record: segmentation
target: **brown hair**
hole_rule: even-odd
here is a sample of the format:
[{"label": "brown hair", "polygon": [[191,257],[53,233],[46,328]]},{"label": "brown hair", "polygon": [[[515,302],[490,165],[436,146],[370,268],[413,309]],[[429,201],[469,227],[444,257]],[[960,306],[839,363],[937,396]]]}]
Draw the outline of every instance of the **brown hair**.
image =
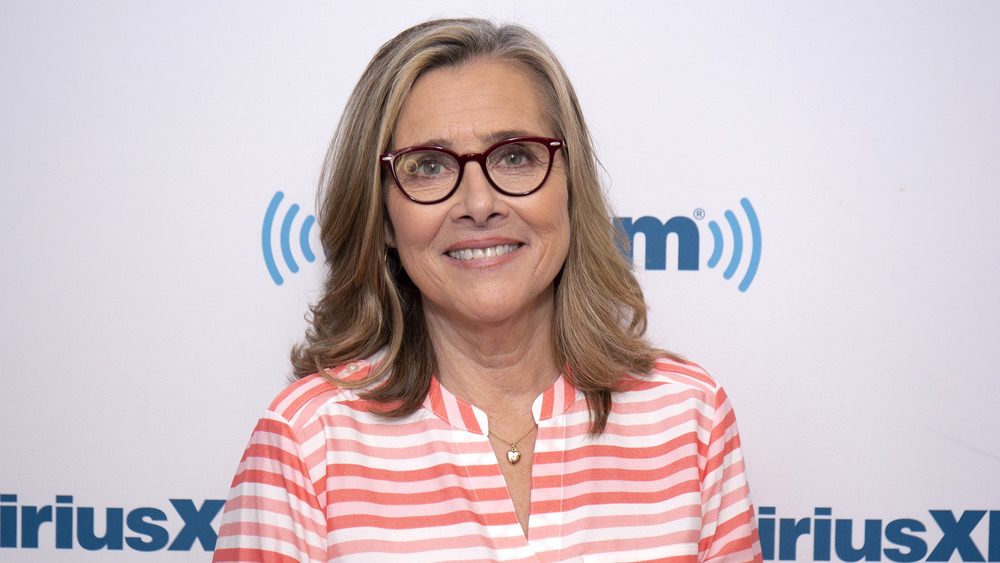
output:
[{"label": "brown hair", "polygon": [[610,210],[598,178],[596,157],[576,95],[560,62],[537,35],[518,25],[497,25],[481,19],[431,20],[408,29],[381,47],[364,72],[349,99],[326,157],[321,177],[318,208],[320,235],[329,266],[323,296],[313,307],[306,343],[292,349],[294,372],[300,377],[357,359],[381,355],[367,378],[349,383],[327,376],[338,386],[364,387],[363,396],[382,405],[378,410],[388,416],[405,416],[421,406],[437,365],[424,322],[419,292],[399,264],[398,255],[387,247],[385,237],[386,212],[379,155],[389,149],[392,133],[412,85],[423,72],[486,58],[512,63],[534,78],[554,134],[564,139],[569,191],[570,243],[567,259],[555,282],[554,357],[571,383],[585,394],[592,414],[592,433],[602,433],[611,407],[611,396],[625,372],[648,373],[658,352],[645,341],[646,306],[641,289],[620,249],[627,244],[612,222]]}]

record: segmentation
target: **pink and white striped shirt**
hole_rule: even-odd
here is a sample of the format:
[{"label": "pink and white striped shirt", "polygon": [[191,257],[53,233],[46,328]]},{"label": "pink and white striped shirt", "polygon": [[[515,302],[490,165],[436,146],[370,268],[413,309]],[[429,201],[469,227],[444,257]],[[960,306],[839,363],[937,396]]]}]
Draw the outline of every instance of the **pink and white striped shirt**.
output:
[{"label": "pink and white striped shirt", "polygon": [[[370,413],[356,391],[338,388],[316,374],[296,382],[279,395],[258,424],[234,478],[213,561],[321,562],[334,560],[357,561],[571,561],[760,562],[761,557],[734,413],[724,392],[699,366],[661,359],[646,377],[625,376],[626,390],[616,393],[605,434],[595,438],[588,434],[589,415],[585,398],[563,377],[536,399],[532,411],[539,425],[534,452],[528,537],[523,534],[487,434],[487,415],[454,396],[434,381],[421,409],[402,419],[384,419]],[[333,370],[335,376],[353,379],[368,374],[369,363],[360,361]]]}]

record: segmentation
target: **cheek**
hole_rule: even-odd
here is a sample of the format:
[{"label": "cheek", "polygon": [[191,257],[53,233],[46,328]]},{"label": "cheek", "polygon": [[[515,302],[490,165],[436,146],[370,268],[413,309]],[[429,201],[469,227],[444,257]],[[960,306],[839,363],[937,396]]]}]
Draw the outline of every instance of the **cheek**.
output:
[{"label": "cheek", "polygon": [[398,196],[389,196],[387,203],[388,218],[389,222],[386,226],[387,239],[398,251],[405,264],[407,257],[416,253],[430,244],[437,230],[430,210],[407,201],[402,201]]},{"label": "cheek", "polygon": [[560,263],[562,266],[568,256],[571,236],[571,221],[569,216],[568,203],[565,199],[561,203],[559,219],[558,233],[561,254]]},{"label": "cheek", "polygon": [[536,219],[539,224],[545,224],[551,231],[553,237],[563,245],[568,245],[568,241],[570,237],[570,222],[568,206],[568,197],[564,189],[539,209],[545,211],[544,215],[540,213]]},{"label": "cheek", "polygon": [[408,226],[406,210],[404,206],[397,196],[390,191],[385,192],[386,218],[386,227],[387,241],[394,247],[398,249],[406,243]]}]

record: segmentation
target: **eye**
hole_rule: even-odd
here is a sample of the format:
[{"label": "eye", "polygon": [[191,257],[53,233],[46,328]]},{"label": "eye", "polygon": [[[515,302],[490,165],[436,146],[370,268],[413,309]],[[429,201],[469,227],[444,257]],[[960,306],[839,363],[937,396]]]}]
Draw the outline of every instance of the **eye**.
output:
[{"label": "eye", "polygon": [[538,161],[530,148],[524,144],[516,143],[512,143],[498,148],[490,156],[490,160],[493,165],[503,167],[520,167],[533,164]]},{"label": "eye", "polygon": [[441,169],[441,164],[438,162],[424,160],[417,165],[417,169],[416,173],[422,175],[435,175],[440,173]]},{"label": "eye", "polygon": [[516,166],[522,164],[526,157],[522,154],[513,152],[504,156],[502,163],[505,165]]},{"label": "eye", "polygon": [[449,166],[449,157],[431,152],[426,152],[422,151],[406,155],[398,164],[399,170],[410,176],[427,177],[439,175],[447,171],[455,166]]}]

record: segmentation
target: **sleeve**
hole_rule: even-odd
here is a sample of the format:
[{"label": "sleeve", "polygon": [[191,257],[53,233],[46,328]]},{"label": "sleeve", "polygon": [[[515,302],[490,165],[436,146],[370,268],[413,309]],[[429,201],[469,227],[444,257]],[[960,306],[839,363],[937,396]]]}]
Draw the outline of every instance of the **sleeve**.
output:
[{"label": "sleeve", "polygon": [[258,422],[235,475],[222,518],[213,562],[255,562],[298,563],[326,561],[326,519],[309,473],[301,442],[287,421],[270,412]]},{"label": "sleeve", "polygon": [[699,561],[715,563],[760,563],[762,559],[753,507],[751,502],[734,411],[723,389],[718,387],[715,399],[715,405],[711,428],[701,470],[702,512],[702,529],[699,547]]}]

